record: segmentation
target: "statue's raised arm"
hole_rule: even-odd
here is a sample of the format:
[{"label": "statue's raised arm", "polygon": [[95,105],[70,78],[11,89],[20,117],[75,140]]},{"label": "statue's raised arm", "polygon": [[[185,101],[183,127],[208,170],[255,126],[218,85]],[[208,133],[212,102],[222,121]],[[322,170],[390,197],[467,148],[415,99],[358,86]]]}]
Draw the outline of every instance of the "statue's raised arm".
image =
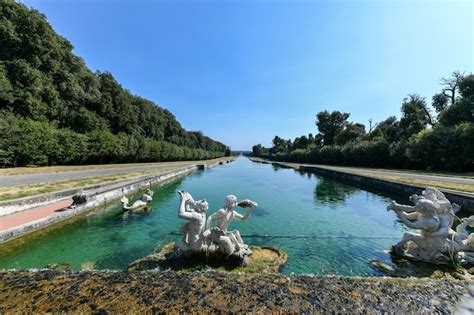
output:
[{"label": "statue's raised arm", "polygon": [[179,229],[184,235],[182,239],[175,242],[175,248],[185,253],[190,252],[198,251],[202,250],[202,247],[205,242],[202,235],[204,229],[206,216],[205,214],[208,209],[208,204],[206,200],[195,201],[189,193],[182,191],[177,191],[181,198],[180,204],[178,208],[178,217],[189,221]]}]

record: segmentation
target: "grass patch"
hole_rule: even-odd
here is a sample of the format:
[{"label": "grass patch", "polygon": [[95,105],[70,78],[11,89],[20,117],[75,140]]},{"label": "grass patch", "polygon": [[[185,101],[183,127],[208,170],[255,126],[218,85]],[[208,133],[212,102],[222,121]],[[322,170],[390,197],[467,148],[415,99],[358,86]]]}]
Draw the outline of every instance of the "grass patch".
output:
[{"label": "grass patch", "polygon": [[[462,178],[474,178],[474,173],[449,173],[412,170],[402,170],[376,169],[353,167],[347,167],[327,165],[321,165],[323,167],[327,167],[332,169],[338,171],[350,174],[369,177],[384,180],[420,186],[426,187],[429,186],[437,188],[470,193],[474,193],[474,185],[449,182],[440,180],[430,180],[411,178],[402,176],[392,175],[388,172],[398,172],[428,175],[441,176],[446,176]],[[288,166],[295,169],[299,169],[300,164],[296,163],[277,162]],[[383,171],[388,173],[386,174],[381,174]],[[262,160],[261,158],[256,160]],[[314,164],[316,166],[320,165],[315,164]]]},{"label": "grass patch", "polygon": [[178,164],[176,165],[185,164],[205,164],[214,163],[220,161],[228,159],[226,158],[216,158],[218,159],[195,161],[173,161],[167,162],[145,163],[135,163],[113,164],[92,165],[88,165],[50,166],[39,167],[35,166],[27,167],[5,168],[0,168],[0,176],[21,175],[29,174],[46,173],[52,173],[72,171],[91,170],[108,169],[128,167],[141,166],[153,166],[160,167],[164,164]]},{"label": "grass patch", "polygon": [[470,172],[459,173],[453,172],[434,171],[418,170],[396,169],[373,168],[351,167],[330,166],[333,167],[339,167],[343,169],[345,168],[350,169],[356,171],[365,171],[369,172],[373,171],[378,172],[392,172],[412,174],[426,175],[435,176],[454,177],[461,178],[474,179],[474,173]]},{"label": "grass patch", "polygon": [[146,175],[162,173],[178,169],[178,167],[171,167],[169,168],[162,168],[158,170],[151,170],[121,174],[100,176],[74,180],[54,182],[53,183],[39,184],[11,187],[0,187],[0,201],[22,198],[37,195],[68,189],[78,188],[100,184],[109,183],[127,180]]},{"label": "grass patch", "polygon": [[259,161],[274,162],[284,164],[295,169],[299,169],[300,165],[311,165],[318,166],[335,168],[349,172],[379,172],[393,172],[424,175],[439,176],[454,177],[461,178],[474,179],[474,172],[466,172],[460,173],[454,172],[434,171],[420,170],[398,169],[375,168],[357,167],[349,166],[329,165],[306,163],[282,162],[269,160],[260,158],[253,158],[254,160]]},{"label": "grass patch", "polygon": [[[367,176],[374,178],[391,181],[419,186],[426,187],[428,186],[433,187],[440,189],[445,189],[457,191],[470,193],[474,193],[474,185],[467,184],[463,184],[447,182],[435,181],[409,178],[396,176],[368,174],[364,174]],[[359,175],[365,175],[361,174]]]}]

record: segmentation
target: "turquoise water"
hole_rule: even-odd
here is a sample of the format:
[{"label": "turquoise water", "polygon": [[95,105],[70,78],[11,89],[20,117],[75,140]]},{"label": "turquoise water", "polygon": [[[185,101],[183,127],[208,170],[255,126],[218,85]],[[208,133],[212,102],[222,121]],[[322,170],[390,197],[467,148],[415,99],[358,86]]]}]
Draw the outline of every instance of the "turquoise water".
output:
[{"label": "turquoise water", "polygon": [[[287,251],[289,259],[282,272],[287,273],[334,274],[347,275],[381,275],[370,264],[370,260],[390,261],[390,256],[384,251],[399,240],[406,228],[397,221],[394,213],[385,210],[391,199],[406,202],[407,197],[394,195],[361,188],[328,178],[265,164],[253,163],[241,156],[235,162],[195,173],[156,189],[151,213],[130,214],[126,219],[120,215],[121,207],[118,203],[106,209],[99,210],[63,227],[38,236],[14,251],[0,256],[0,268],[41,268],[53,263],[70,263],[73,269],[79,269],[83,262],[93,262],[96,269],[124,269],[131,262],[161,248],[161,246],[180,237],[174,234],[184,221],[177,218],[178,197],[176,190],[189,191],[195,199],[207,198],[210,206],[209,214],[222,207],[225,195],[234,194],[240,199],[249,198],[259,203],[249,221],[232,223],[231,228],[238,228],[248,244],[275,246]],[[238,209],[242,214],[246,210]]]}]

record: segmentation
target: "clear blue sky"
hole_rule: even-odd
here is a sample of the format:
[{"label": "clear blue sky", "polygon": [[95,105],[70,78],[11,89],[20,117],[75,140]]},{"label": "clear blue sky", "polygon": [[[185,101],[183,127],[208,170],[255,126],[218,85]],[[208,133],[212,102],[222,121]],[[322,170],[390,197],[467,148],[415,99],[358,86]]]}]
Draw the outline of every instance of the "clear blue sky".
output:
[{"label": "clear blue sky", "polygon": [[428,99],[440,89],[439,80],[456,70],[470,72],[474,70],[474,4],[470,1],[234,1],[134,1],[90,0],[86,1],[48,0],[23,0],[22,2],[43,12],[56,31],[70,40],[77,55],[81,56],[92,70],[110,71],[124,87],[169,109],[187,130],[199,130],[237,150],[249,149],[258,142],[268,147],[275,134],[287,139],[310,133],[316,134],[315,114],[323,109],[351,112],[350,120],[366,124],[369,117],[378,122],[391,115],[398,116],[402,99],[410,93],[418,93]]}]

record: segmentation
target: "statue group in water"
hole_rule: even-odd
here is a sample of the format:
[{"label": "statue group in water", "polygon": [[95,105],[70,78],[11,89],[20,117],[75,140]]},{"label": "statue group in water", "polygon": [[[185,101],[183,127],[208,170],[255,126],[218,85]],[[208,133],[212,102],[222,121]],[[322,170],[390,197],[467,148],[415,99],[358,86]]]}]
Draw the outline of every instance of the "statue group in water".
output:
[{"label": "statue group in water", "polygon": [[[205,199],[195,201],[190,193],[183,191],[177,191],[181,199],[178,211],[178,217],[189,221],[179,229],[183,233],[183,237],[175,242],[173,256],[176,258],[198,253],[208,254],[222,254],[225,258],[233,257],[244,260],[251,255],[251,251],[248,245],[244,243],[238,230],[228,230],[228,226],[234,219],[242,221],[247,221],[251,216],[253,207],[258,206],[256,202],[246,199],[238,202],[236,196],[232,195],[228,195],[225,199],[223,208],[206,218],[206,213],[209,207],[208,203]],[[241,207],[246,209],[246,213],[243,215],[236,211],[236,207]]]},{"label": "statue group in water", "polygon": [[[395,211],[399,219],[408,227],[420,231],[416,233],[406,232],[401,241],[392,248],[395,254],[417,261],[421,261],[436,264],[447,264],[458,262],[463,265],[474,264],[474,234],[469,234],[467,227],[474,227],[474,215],[467,218],[460,219],[454,214],[460,210],[460,206],[450,202],[442,192],[432,187],[428,187],[419,195],[414,195],[410,196],[410,200],[414,205],[402,205],[393,201],[387,209]],[[460,221],[455,230],[452,229],[456,219]]]}]

